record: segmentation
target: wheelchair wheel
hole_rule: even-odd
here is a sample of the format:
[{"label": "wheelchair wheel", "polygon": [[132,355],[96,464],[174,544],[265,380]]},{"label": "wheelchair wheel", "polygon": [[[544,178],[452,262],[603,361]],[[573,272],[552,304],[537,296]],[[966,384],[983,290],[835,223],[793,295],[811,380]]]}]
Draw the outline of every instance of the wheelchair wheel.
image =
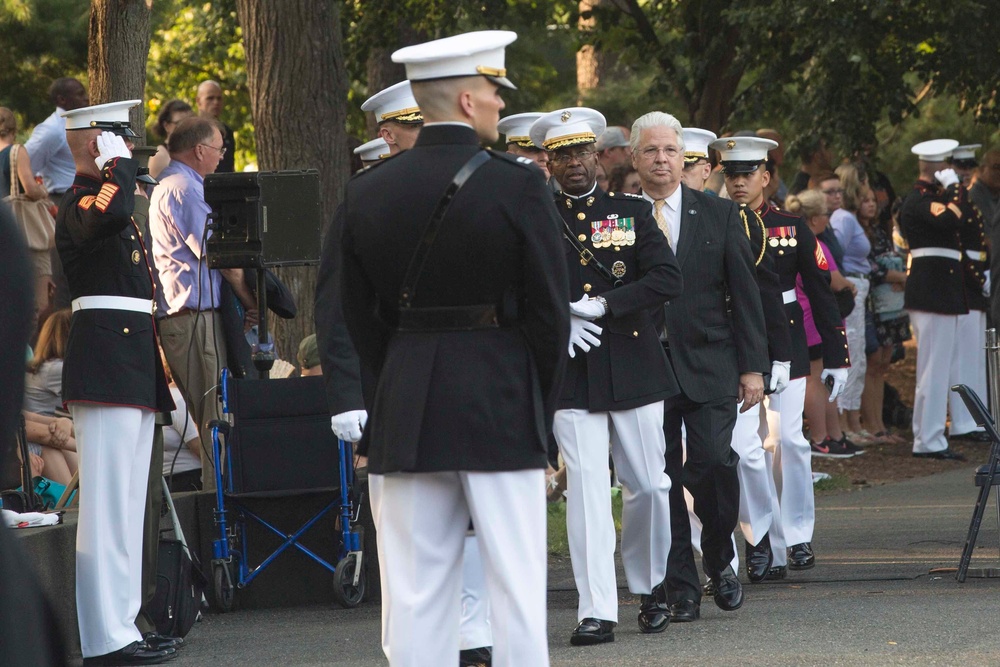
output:
[{"label": "wheelchair wheel", "polygon": [[236,607],[236,583],[238,575],[235,560],[228,563],[213,563],[213,590],[216,607],[223,613],[232,612]]},{"label": "wheelchair wheel", "polygon": [[334,578],[333,594],[336,602],[344,608],[354,608],[364,599],[366,584],[366,574],[363,567],[356,587],[353,583],[357,559],[355,554],[350,554],[339,561],[335,569]]}]

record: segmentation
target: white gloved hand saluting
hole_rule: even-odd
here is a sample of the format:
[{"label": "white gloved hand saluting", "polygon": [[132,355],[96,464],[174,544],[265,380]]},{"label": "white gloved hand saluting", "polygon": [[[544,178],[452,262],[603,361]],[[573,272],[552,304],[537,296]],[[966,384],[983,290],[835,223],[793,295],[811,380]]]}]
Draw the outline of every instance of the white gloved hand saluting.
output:
[{"label": "white gloved hand saluting", "polygon": [[331,429],[338,438],[347,442],[356,442],[360,440],[368,418],[368,414],[366,410],[354,410],[338,414],[331,417]]},{"label": "white gloved hand saluting", "polygon": [[96,139],[99,155],[95,160],[98,169],[103,170],[107,161],[117,157],[131,158],[131,154],[123,138],[120,136],[108,131],[103,131]]},{"label": "white gloved hand saluting", "polygon": [[574,346],[578,348],[584,353],[589,352],[592,347],[599,347],[601,342],[598,337],[602,333],[603,329],[599,326],[585,319],[572,314],[570,319],[571,329],[568,352],[571,358],[575,358],[575,354]]},{"label": "white gloved hand saluting", "polygon": [[592,299],[585,295],[582,299],[577,302],[570,303],[570,309],[571,315],[587,320],[593,320],[602,317],[606,314],[606,309],[600,300]]},{"label": "white gloved hand saluting", "polygon": [[935,178],[945,189],[951,185],[959,183],[960,179],[954,169],[949,168],[944,170],[935,172]]},{"label": "white gloved hand saluting", "polygon": [[826,382],[828,378],[832,378],[833,384],[830,393],[829,402],[834,402],[844,389],[849,372],[849,368],[840,368],[836,369],[824,369],[821,374],[821,380]]},{"label": "white gloved hand saluting", "polygon": [[790,378],[790,361],[772,361],[770,384],[769,388],[772,394],[779,394],[788,386]]}]

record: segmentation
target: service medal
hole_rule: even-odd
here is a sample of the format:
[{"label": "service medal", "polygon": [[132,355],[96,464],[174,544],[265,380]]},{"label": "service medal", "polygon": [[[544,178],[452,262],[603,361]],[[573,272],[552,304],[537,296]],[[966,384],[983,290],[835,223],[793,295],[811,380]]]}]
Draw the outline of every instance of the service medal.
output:
[{"label": "service medal", "polygon": [[791,237],[793,238],[788,239],[788,246],[793,247],[797,246],[797,240],[795,237]]},{"label": "service medal", "polygon": [[626,242],[630,245],[634,243],[636,239],[636,235],[634,229],[628,229],[625,233],[625,238]]},{"label": "service medal", "polygon": [[141,256],[138,250],[133,250],[131,257],[132,263],[138,265],[140,261],[141,257]]},{"label": "service medal", "polygon": [[621,279],[626,273],[626,267],[624,261],[616,261],[612,266],[611,270],[613,275],[617,278]]},{"label": "service medal", "polygon": [[783,247],[789,246],[789,242],[787,238],[782,237],[779,241],[779,244]]},{"label": "service medal", "polygon": [[603,241],[602,235],[600,231],[595,231],[591,237],[591,241],[596,247]]},{"label": "service medal", "polygon": [[611,240],[612,244],[616,245],[620,245],[625,239],[625,232],[620,229],[616,227],[612,230],[611,235]]},{"label": "service medal", "polygon": [[772,247],[778,247],[779,243],[779,240],[775,237],[770,237],[772,238],[768,239],[768,244]]}]

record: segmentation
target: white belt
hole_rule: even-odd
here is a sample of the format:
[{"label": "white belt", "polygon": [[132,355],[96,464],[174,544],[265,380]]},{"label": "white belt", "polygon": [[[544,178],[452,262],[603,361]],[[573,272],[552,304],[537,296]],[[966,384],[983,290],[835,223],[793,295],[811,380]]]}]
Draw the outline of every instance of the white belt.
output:
[{"label": "white belt", "polygon": [[103,309],[132,311],[152,315],[155,309],[153,300],[129,297],[117,296],[96,295],[80,297],[72,301],[72,312],[88,309]]},{"label": "white belt", "polygon": [[793,303],[797,301],[796,289],[786,290],[787,291],[782,292],[783,303],[787,305]]},{"label": "white belt", "polygon": [[965,253],[968,258],[974,261],[985,262],[987,258],[987,251],[971,250],[965,250]]},{"label": "white belt", "polygon": [[962,255],[960,251],[954,249],[930,247],[910,249],[910,254],[913,259],[924,257],[939,257],[956,260],[957,261],[961,260]]}]

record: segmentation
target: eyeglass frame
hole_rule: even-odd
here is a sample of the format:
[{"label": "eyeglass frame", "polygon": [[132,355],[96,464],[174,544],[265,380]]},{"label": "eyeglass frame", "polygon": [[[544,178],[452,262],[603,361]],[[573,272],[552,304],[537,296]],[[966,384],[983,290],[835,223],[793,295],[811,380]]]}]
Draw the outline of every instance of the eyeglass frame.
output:
[{"label": "eyeglass frame", "polygon": [[559,153],[556,151],[549,151],[549,162],[562,165],[563,164],[568,164],[574,160],[582,161],[598,155],[598,151],[594,150],[585,150],[574,153]]},{"label": "eyeglass frame", "polygon": [[227,151],[226,147],[224,146],[220,148],[215,147],[209,144],[204,143],[200,143],[197,145],[208,147],[213,149],[219,152],[220,158],[221,159],[224,157]]}]

